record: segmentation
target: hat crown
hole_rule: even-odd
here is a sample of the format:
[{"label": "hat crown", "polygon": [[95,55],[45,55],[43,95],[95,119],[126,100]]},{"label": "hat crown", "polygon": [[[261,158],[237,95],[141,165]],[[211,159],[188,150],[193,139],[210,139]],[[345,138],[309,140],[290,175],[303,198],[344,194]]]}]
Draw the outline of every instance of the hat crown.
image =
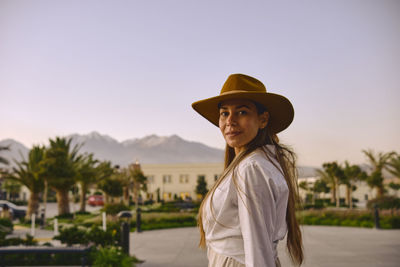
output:
[{"label": "hat crown", "polygon": [[233,74],[228,77],[221,90],[220,94],[225,94],[234,91],[244,91],[251,92],[266,93],[266,88],[264,84],[260,81],[252,77],[242,74]]}]

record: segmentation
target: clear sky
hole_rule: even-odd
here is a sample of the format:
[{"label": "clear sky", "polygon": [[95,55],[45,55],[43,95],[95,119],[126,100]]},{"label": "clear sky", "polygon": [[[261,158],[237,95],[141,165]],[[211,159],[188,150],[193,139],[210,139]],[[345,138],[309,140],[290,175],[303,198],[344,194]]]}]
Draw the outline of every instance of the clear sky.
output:
[{"label": "clear sky", "polygon": [[28,146],[45,142],[50,137],[75,133],[85,134],[94,131],[109,135],[120,141],[151,134],[166,135],[176,134],[188,140],[198,141],[214,147],[223,148],[224,142],[217,128],[191,110],[191,102],[219,94],[220,88],[230,73],[243,73],[256,77],[265,83],[268,91],[284,95],[292,101],[295,109],[295,121],[280,137],[282,141],[292,146],[298,154],[300,164],[318,166],[324,162],[336,160],[357,163],[367,162],[361,150],[370,148],[376,151],[400,151],[400,107],[400,1],[375,0],[301,1],[192,1],[188,0],[176,1],[126,1],[110,0],[62,1],[0,0],[0,139],[13,138]]}]

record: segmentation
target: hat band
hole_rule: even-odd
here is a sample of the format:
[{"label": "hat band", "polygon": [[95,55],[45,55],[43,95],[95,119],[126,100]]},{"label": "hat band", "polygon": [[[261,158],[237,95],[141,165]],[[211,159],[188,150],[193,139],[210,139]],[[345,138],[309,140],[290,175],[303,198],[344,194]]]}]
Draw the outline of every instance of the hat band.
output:
[{"label": "hat band", "polygon": [[267,93],[265,92],[254,91],[240,90],[233,90],[229,91],[220,93],[220,96],[225,95],[231,94],[242,93]]}]

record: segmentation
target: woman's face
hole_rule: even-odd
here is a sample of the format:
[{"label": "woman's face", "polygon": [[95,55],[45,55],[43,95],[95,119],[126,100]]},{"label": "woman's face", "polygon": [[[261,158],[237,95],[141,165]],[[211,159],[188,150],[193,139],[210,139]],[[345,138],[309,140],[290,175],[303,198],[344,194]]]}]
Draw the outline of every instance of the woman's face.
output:
[{"label": "woman's face", "polygon": [[258,114],[256,106],[252,101],[241,99],[234,99],[232,100],[228,100],[221,102],[219,112],[219,127],[227,144],[234,149],[236,154],[243,150],[246,145],[256,137],[259,129],[266,127],[268,120],[268,113]]}]

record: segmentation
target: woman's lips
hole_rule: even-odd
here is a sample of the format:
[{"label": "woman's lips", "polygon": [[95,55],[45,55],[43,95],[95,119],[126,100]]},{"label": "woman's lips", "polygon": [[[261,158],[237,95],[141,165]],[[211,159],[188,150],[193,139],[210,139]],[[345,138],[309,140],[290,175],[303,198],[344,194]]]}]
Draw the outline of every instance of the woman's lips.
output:
[{"label": "woman's lips", "polygon": [[226,135],[226,136],[230,137],[234,137],[240,134],[242,132],[238,131],[229,131],[231,132],[227,132]]}]

